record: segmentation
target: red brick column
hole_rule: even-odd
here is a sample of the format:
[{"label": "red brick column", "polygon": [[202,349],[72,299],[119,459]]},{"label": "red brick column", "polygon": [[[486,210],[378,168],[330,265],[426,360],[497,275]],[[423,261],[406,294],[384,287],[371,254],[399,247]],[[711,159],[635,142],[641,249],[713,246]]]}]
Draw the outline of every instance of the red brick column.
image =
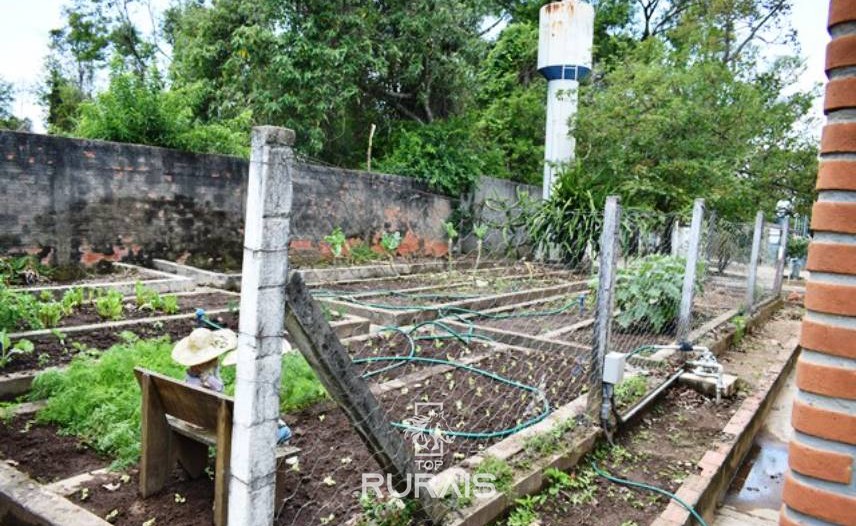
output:
[{"label": "red brick column", "polygon": [[813,240],[810,246],[807,269],[812,271],[806,293],[806,312],[803,322],[801,341],[803,351],[797,366],[797,386],[799,390],[793,407],[792,424],[795,430],[789,453],[790,472],[785,477],[780,525],[856,525],[856,401],[856,0],[830,0],[829,31],[833,39],[827,49],[826,69],[829,80],[826,91],[825,110],[828,119],[822,135],[820,168],[817,182],[818,196],[812,215]]}]

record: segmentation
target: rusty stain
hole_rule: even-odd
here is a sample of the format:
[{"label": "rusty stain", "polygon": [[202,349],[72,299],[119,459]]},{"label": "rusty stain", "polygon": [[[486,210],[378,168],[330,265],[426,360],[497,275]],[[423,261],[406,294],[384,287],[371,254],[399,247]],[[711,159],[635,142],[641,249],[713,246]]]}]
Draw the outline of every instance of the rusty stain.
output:
[{"label": "rusty stain", "polygon": [[576,6],[576,2],[568,1],[564,1],[562,2],[555,2],[551,3],[546,6],[546,11],[551,14],[562,10],[566,10],[572,17]]}]

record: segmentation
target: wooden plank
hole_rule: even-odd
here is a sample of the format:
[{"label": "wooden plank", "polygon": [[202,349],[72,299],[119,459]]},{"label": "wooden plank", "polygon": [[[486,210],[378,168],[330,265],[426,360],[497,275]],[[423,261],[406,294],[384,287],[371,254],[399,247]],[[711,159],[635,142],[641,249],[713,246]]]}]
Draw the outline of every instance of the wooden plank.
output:
[{"label": "wooden plank", "polygon": [[168,425],[160,397],[150,375],[144,372],[135,370],[142,392],[141,423],[142,431],[141,435],[140,492],[143,499],[161,490],[165,483],[167,478],[173,467],[173,460],[170,450],[171,432]]},{"label": "wooden plank", "polygon": [[676,339],[680,342],[687,339],[692,324],[692,312],[698,260],[701,241],[701,233],[704,214],[704,199],[696,199],[694,203],[691,226],[682,292]]},{"label": "wooden plank", "polygon": [[134,368],[139,381],[140,375],[146,375],[156,387],[164,413],[174,416],[189,423],[208,429],[215,429],[218,423],[216,417],[220,402],[224,401],[231,405],[233,403],[230,397],[204,388],[192,386],[185,383],[155,372]]},{"label": "wooden plank", "polygon": [[[352,362],[347,352],[331,329],[318,305],[312,298],[300,275],[296,273],[290,280],[286,288],[287,306],[285,324],[288,331],[332,398],[340,406],[382,470],[390,475],[393,484],[397,491],[403,492],[411,488],[416,469],[413,458],[402,437],[390,424],[378,402]],[[447,511],[439,499],[433,499],[423,490],[418,499],[426,515],[438,524]]]},{"label": "wooden plank", "polygon": [[229,484],[232,435],[232,406],[225,400],[220,400],[216,415],[217,421],[216,431],[217,437],[217,453],[215,461],[215,484],[214,507],[214,526],[226,526],[228,521],[228,500],[229,496],[228,489]]},{"label": "wooden plank", "polygon": [[596,421],[600,423],[600,415],[603,399],[603,383],[602,379],[604,358],[608,350],[611,332],[614,297],[613,293],[618,252],[618,237],[621,211],[619,198],[615,196],[609,196],[606,201],[603,226],[600,242],[600,261],[594,334],[589,367],[589,391],[587,401],[587,414]]}]

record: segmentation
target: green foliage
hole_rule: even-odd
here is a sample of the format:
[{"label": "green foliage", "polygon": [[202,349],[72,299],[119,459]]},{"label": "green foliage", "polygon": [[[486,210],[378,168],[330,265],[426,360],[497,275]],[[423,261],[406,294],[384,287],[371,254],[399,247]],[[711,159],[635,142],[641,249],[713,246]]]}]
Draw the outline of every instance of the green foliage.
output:
[{"label": "green foliage", "polygon": [[544,247],[554,247],[563,261],[573,268],[578,267],[584,260],[588,249],[596,254],[599,249],[599,240],[603,217],[602,212],[606,197],[610,193],[611,183],[598,179],[579,165],[565,167],[560,175],[550,199],[535,206],[533,210],[525,212],[524,218],[532,243]]},{"label": "green foliage", "polygon": [[576,427],[576,422],[572,419],[566,419],[559,422],[548,431],[530,436],[524,441],[524,449],[529,456],[542,457],[559,451],[567,441],[565,435]]},{"label": "green foliage", "polygon": [[474,226],[473,231],[474,236],[480,241],[483,241],[488,231],[488,226],[484,224],[478,224]]},{"label": "green foliage", "polygon": [[167,91],[157,71],[152,69],[145,78],[124,70],[120,63],[114,63],[108,89],[96,96],[94,100],[83,103],[80,112],[80,118],[74,131],[75,135],[86,138],[145,144],[200,152],[248,156],[249,129],[251,121],[249,112],[240,113],[230,120],[222,120],[215,124],[200,123],[193,115],[193,110],[199,103],[201,94],[197,87],[191,85]]},{"label": "green foliage", "polygon": [[380,242],[381,247],[385,250],[387,254],[391,257],[395,254],[397,250],[400,245],[402,238],[400,233],[401,232],[397,231],[393,233],[383,232],[381,237]]},{"label": "green foliage", "polygon": [[745,335],[747,326],[747,318],[743,315],[735,315],[730,321],[734,327],[735,331],[734,333],[733,344],[738,345],[743,339]]},{"label": "green foliage", "polygon": [[515,506],[509,515],[506,526],[530,526],[538,521],[539,515],[535,508],[540,505],[546,500],[543,494],[515,499]]},{"label": "green foliage", "polygon": [[362,508],[362,513],[357,522],[357,526],[406,526],[410,525],[417,506],[416,502],[412,500],[404,500],[393,497],[383,500],[370,493],[365,493],[360,498],[360,504]]},{"label": "green foliage", "polygon": [[161,295],[156,291],[146,286],[138,280],[135,284],[135,300],[137,308],[142,310],[146,309],[154,311],[161,311],[165,314],[174,314],[179,311],[178,302],[178,298],[174,295]]},{"label": "green foliage", "polygon": [[497,492],[504,492],[509,489],[513,480],[513,471],[511,467],[506,461],[490,455],[486,455],[475,470],[475,474],[493,475],[493,484]]},{"label": "green foliage", "polygon": [[389,152],[377,161],[377,170],[385,172],[410,176],[426,181],[432,189],[449,195],[458,196],[468,192],[478,180],[481,175],[502,175],[501,155],[498,151],[473,139],[473,129],[468,121],[454,118],[443,121],[437,121],[429,125],[403,127],[397,134],[397,141]]},{"label": "green foliage", "polygon": [[802,236],[794,236],[788,240],[787,247],[787,258],[805,259],[807,256],[810,239]]},{"label": "green foliage", "polygon": [[443,225],[447,238],[451,241],[458,237],[459,234],[455,227],[455,225],[451,222],[444,222]]},{"label": "green foliage", "polygon": [[12,111],[12,107],[14,100],[14,91],[13,85],[3,80],[0,76],[0,129],[7,129],[15,131],[30,131],[31,124],[29,120],[19,118],[13,115]]},{"label": "green foliage", "polygon": [[648,385],[647,378],[641,375],[636,375],[625,379],[615,386],[615,403],[618,408],[630,407],[634,403],[640,399],[647,393]]},{"label": "green foliage", "polygon": [[115,290],[110,290],[96,299],[95,304],[96,312],[101,318],[109,320],[118,320],[122,319],[124,310],[123,297],[121,293]]},{"label": "green foliage", "polygon": [[52,272],[50,268],[44,265],[35,256],[26,255],[15,257],[0,257],[0,283],[8,285],[31,285],[35,284],[45,277],[50,277]]},{"label": "green foliage", "polygon": [[[634,260],[625,266],[617,268],[614,293],[616,314],[615,321],[624,331],[631,328],[655,333],[663,333],[672,329],[676,321],[680,306],[684,273],[686,264],[684,258],[655,254],[651,254]],[[696,271],[696,292],[700,292],[702,288],[701,276],[704,272]],[[597,279],[591,285],[596,288]]]},{"label": "green foliage", "polygon": [[28,339],[20,339],[13,344],[5,330],[0,330],[0,370],[8,366],[15,357],[30,354],[34,351],[34,345]]},{"label": "green foliage", "polygon": [[342,256],[343,248],[346,242],[346,238],[341,227],[336,226],[330,234],[324,237],[324,241],[330,245],[334,258],[338,258]]},{"label": "green foliage", "polygon": [[[77,436],[99,452],[114,457],[114,467],[129,467],[138,460],[140,451],[140,391],[133,374],[133,367],[139,366],[179,379],[184,379],[184,368],[171,360],[172,343],[168,339],[140,340],[131,333],[123,333],[126,342],[113,347],[97,356],[82,354],[76,356],[66,370],[47,370],[38,375],[34,382],[31,400],[45,399],[47,405],[37,416],[38,421],[56,423],[63,432]],[[322,399],[326,394],[301,355],[292,353],[283,357],[282,381],[280,395],[283,411],[295,410]],[[229,394],[234,393],[234,368],[227,368],[221,372]]]},{"label": "green foliage", "polygon": [[367,244],[363,242],[361,242],[349,247],[349,259],[352,264],[363,264],[377,259],[379,255]]},{"label": "green foliage", "polygon": [[39,318],[39,312],[40,302],[32,295],[27,293],[17,292],[0,283],[0,330],[14,332],[15,330],[24,326],[34,330],[43,328],[42,322]]},{"label": "green foliage", "polygon": [[46,328],[51,328],[58,325],[66,310],[63,304],[59,302],[43,302],[39,304],[38,309],[37,316],[41,325]]}]

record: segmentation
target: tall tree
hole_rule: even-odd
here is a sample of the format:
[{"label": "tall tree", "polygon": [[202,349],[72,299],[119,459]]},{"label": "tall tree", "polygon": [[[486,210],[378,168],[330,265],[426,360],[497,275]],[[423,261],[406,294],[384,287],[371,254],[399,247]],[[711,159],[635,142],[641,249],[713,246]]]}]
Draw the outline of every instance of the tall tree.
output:
[{"label": "tall tree", "polygon": [[31,123],[28,119],[15,116],[12,107],[15,96],[15,90],[12,84],[0,78],[0,129],[7,129],[15,131],[30,131],[31,127]]}]

